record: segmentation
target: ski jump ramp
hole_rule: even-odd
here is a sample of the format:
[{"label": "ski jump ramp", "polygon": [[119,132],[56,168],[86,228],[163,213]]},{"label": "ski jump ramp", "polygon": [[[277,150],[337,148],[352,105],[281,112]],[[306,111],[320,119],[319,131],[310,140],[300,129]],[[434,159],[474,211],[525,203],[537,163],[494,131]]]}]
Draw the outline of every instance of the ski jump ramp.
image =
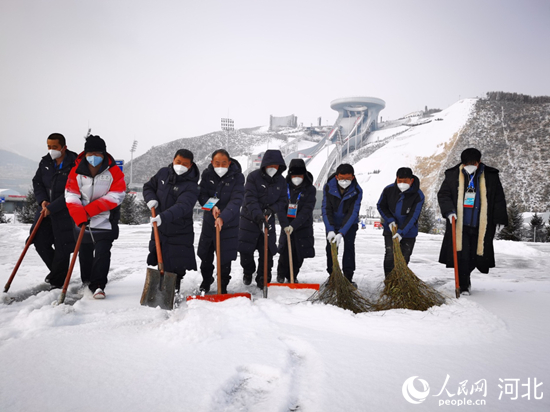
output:
[{"label": "ski jump ramp", "polygon": [[337,99],[331,102],[331,108],[340,113],[333,127],[318,144],[309,148],[290,153],[284,158],[287,164],[294,158],[303,158],[315,179],[315,185],[319,191],[325,184],[329,174],[339,159],[362,146],[366,140],[369,132],[377,128],[379,112],[385,108],[385,102],[379,98],[369,97],[350,97]]}]

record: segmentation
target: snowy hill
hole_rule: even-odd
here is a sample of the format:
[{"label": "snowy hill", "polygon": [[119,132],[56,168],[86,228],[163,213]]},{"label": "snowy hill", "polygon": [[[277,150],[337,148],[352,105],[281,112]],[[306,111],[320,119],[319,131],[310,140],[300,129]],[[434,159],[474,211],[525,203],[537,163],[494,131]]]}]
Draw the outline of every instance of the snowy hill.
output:
[{"label": "snowy hill", "polygon": [[39,161],[35,161],[19,155],[7,150],[0,149],[0,189],[12,189],[22,194],[26,194],[28,190],[32,185],[31,181],[38,167]]},{"label": "snowy hill", "polygon": [[[210,133],[202,136],[180,139],[161,145],[153,147],[143,155],[133,160],[133,182],[137,185],[145,183],[161,168],[171,163],[174,155],[178,149],[184,148],[192,151],[195,157],[195,162],[201,171],[210,163],[212,153],[219,148],[227,148],[230,155],[239,161],[244,172],[248,167],[248,156],[263,152],[268,149],[279,149],[295,140],[308,140],[304,129],[292,129],[287,132],[269,132],[266,127],[255,127],[231,132],[227,134],[221,131]],[[128,162],[125,166],[126,181],[129,183],[131,162]],[[301,142],[302,147],[308,143]],[[311,141],[310,145],[315,144]]]}]

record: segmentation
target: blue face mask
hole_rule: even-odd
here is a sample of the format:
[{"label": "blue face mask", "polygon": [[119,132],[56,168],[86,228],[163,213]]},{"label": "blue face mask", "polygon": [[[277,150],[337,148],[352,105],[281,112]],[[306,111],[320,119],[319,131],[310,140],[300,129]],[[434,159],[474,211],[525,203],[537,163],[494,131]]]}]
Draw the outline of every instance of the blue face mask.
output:
[{"label": "blue face mask", "polygon": [[86,158],[90,165],[91,165],[94,167],[102,163],[103,159],[102,157],[96,156],[86,156]]}]

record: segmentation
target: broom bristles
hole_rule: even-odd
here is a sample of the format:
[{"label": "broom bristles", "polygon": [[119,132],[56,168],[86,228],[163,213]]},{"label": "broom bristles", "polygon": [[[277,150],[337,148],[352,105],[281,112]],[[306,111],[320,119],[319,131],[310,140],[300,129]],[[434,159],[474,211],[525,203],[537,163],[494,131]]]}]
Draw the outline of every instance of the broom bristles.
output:
[{"label": "broom bristles", "polygon": [[347,279],[344,276],[339,265],[337,247],[335,243],[331,243],[331,253],[333,265],[332,273],[327,280],[322,284],[317,292],[308,299],[308,301],[316,302],[320,302],[333,305],[357,313],[368,312],[374,310],[374,305],[360,294],[355,286]]},{"label": "broom bristles", "polygon": [[445,303],[445,299],[443,295],[417,277],[407,265],[402,253],[399,240],[393,238],[394,268],[384,282],[384,286],[380,298],[376,304],[376,310],[386,310],[398,308],[425,311],[431,307]]}]

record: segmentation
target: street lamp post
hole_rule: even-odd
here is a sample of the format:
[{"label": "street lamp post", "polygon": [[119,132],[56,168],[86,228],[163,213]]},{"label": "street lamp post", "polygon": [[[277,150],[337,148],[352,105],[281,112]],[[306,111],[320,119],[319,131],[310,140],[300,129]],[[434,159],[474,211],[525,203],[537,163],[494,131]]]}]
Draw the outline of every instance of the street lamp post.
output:
[{"label": "street lamp post", "polygon": [[129,185],[131,189],[131,187],[133,183],[133,154],[136,150],[138,142],[137,140],[134,140],[130,151],[131,153],[130,173],[130,181]]}]

